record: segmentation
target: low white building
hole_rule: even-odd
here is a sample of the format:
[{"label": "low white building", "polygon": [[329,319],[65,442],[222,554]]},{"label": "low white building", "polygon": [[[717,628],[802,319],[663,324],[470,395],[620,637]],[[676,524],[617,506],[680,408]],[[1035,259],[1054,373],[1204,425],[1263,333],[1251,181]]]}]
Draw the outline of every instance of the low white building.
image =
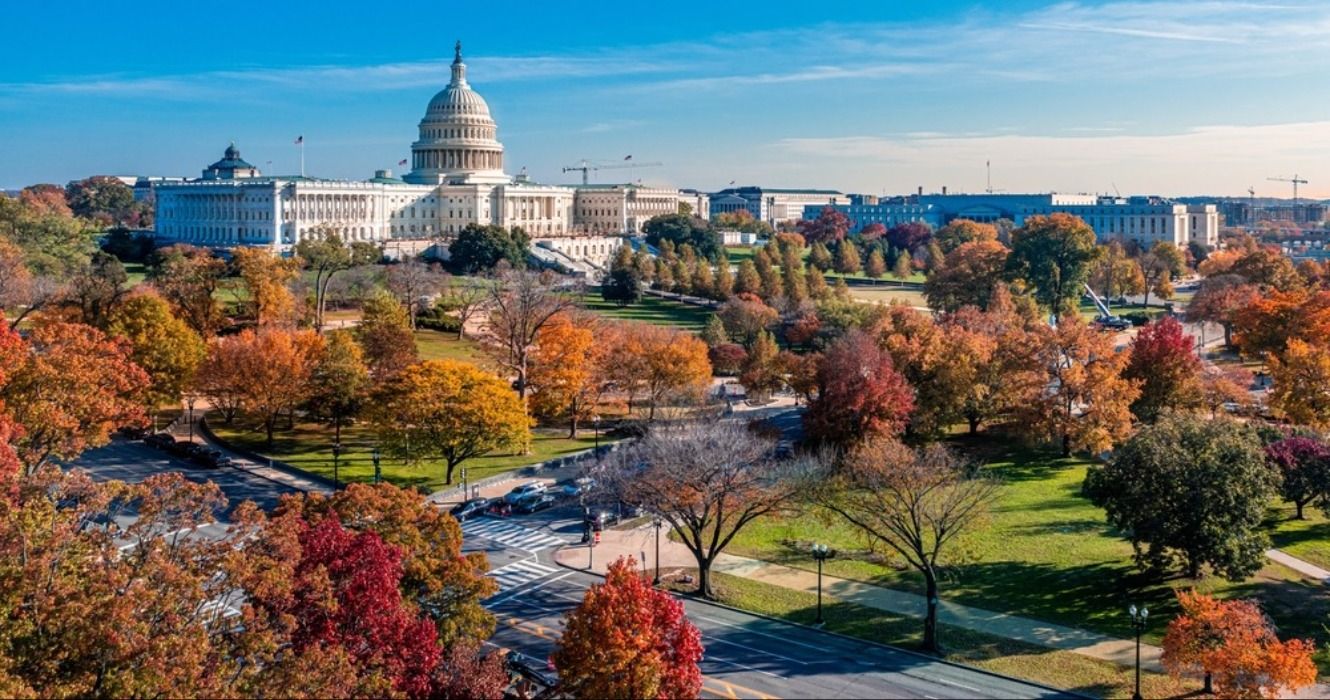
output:
[{"label": "low white building", "polygon": [[652,187],[639,184],[611,184],[607,185],[585,185],[577,187],[575,200],[574,219],[579,232],[596,235],[611,234],[639,235],[646,221],[657,216],[679,213],[681,204],[686,204],[692,214],[696,214],[700,203],[699,193],[670,188]]}]

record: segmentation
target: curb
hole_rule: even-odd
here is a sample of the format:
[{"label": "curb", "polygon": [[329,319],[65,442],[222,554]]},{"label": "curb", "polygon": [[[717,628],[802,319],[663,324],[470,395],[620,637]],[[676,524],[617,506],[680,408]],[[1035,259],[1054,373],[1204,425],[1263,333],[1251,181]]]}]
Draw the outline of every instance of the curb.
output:
[{"label": "curb", "polygon": [[[332,490],[337,489],[333,481],[325,477],[297,468],[285,463],[233,445],[226,441],[219,438],[208,426],[207,415],[199,416],[196,423],[199,433],[207,439],[235,454],[260,466],[282,471],[294,477],[308,480],[322,485]],[[237,466],[235,468],[284,486],[307,492],[306,489],[258,473],[252,469]]]},{"label": "curb", "polygon": [[[820,628],[805,624],[697,597],[687,596],[671,591],[667,591],[672,597],[749,615],[774,622],[796,626],[807,630],[830,635],[852,642],[869,645],[905,654],[930,661],[1004,680],[1027,685],[1085,700],[1098,700],[1091,696],[1082,694],[1072,690],[1058,688],[1041,683],[951,661],[916,651]],[[552,560],[561,567],[569,570],[583,573],[603,579],[604,575],[590,570],[566,565],[551,556]],[[559,551],[574,545],[565,545]]]},{"label": "curb", "polygon": [[[558,458],[525,466],[468,483],[467,487],[473,489],[504,483],[509,481],[539,476],[542,472],[555,470],[571,466],[588,458],[600,457],[616,451],[625,440],[618,441],[568,454]],[[466,495],[460,485],[428,494],[427,499],[433,502],[445,502],[460,495],[465,499]]]}]

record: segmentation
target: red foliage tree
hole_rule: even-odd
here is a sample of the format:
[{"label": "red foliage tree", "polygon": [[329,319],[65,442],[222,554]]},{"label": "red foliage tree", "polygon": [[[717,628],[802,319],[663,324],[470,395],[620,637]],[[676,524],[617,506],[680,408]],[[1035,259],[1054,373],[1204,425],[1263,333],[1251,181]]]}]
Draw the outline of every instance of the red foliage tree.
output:
[{"label": "red foliage tree", "polygon": [[1132,413],[1142,420],[1153,421],[1162,412],[1169,409],[1184,410],[1201,407],[1204,400],[1200,360],[1193,350],[1193,337],[1185,333],[1181,324],[1175,318],[1167,317],[1146,325],[1132,342],[1130,359],[1123,373],[1124,378],[1140,381],[1141,393],[1131,406]]},{"label": "red foliage tree", "polygon": [[1280,491],[1282,497],[1295,505],[1297,519],[1304,519],[1303,511],[1306,504],[1319,498],[1323,499],[1330,495],[1330,444],[1318,439],[1305,437],[1292,437],[1273,442],[1266,447],[1266,459],[1268,464],[1279,470],[1282,476]]},{"label": "red foliage tree", "polygon": [[561,689],[571,697],[697,698],[703,679],[698,664],[702,656],[701,634],[685,617],[683,604],[665,592],[655,590],[638,570],[633,557],[624,557],[610,565],[604,584],[593,585],[587,592],[581,604],[569,614],[553,660],[559,672]]},{"label": "red foliage tree", "polygon": [[809,245],[819,242],[832,243],[839,241],[845,237],[850,229],[851,223],[848,216],[831,206],[827,206],[822,209],[816,219],[799,221],[796,226],[798,231]]},{"label": "red foliage tree", "polygon": [[889,244],[899,250],[911,253],[921,247],[926,246],[932,235],[932,230],[928,225],[920,222],[906,222],[891,227],[886,234],[886,238]]},{"label": "red foliage tree", "polygon": [[1180,590],[1177,594],[1183,613],[1170,622],[1164,639],[1161,663],[1174,676],[1200,672],[1206,675],[1208,690],[1213,676],[1213,690],[1220,697],[1247,698],[1283,697],[1316,682],[1317,670],[1312,658],[1314,647],[1309,640],[1279,641],[1273,628],[1256,603],[1246,600],[1216,600],[1208,595]]},{"label": "red foliage tree", "polygon": [[440,659],[441,653],[431,621],[403,603],[398,583],[402,575],[399,549],[385,544],[376,533],[346,531],[334,514],[312,524],[292,512],[269,525],[296,529],[302,550],[289,588],[256,591],[255,604],[273,615],[290,616],[297,622],[290,641],[298,654],[310,648],[340,648],[354,661],[362,677],[377,671],[398,691],[417,698],[429,694],[432,674]]},{"label": "red foliage tree", "polygon": [[708,355],[716,374],[729,376],[737,374],[747,359],[748,353],[741,345],[734,343],[725,343],[709,349]]},{"label": "red foliage tree", "polygon": [[882,223],[870,223],[862,228],[858,233],[864,242],[871,242],[879,239],[886,235],[887,229]]},{"label": "red foliage tree", "polygon": [[860,331],[852,331],[830,346],[820,361],[817,371],[817,395],[810,402],[804,418],[804,425],[812,439],[833,444],[848,445],[871,435],[896,435],[904,428],[914,407],[914,392],[901,374],[895,370],[890,355],[876,344],[871,337]]}]

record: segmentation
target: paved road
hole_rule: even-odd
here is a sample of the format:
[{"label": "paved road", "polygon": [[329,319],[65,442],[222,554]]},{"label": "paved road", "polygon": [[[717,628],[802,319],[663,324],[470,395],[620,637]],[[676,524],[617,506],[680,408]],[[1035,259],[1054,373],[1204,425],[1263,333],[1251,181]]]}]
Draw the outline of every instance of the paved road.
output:
[{"label": "paved road", "polygon": [[[737,698],[1017,698],[1074,696],[916,655],[687,599],[685,606],[689,617],[704,635],[704,697]],[[536,659],[548,659],[561,632],[563,615],[580,602],[585,590],[600,577],[556,566],[549,555],[563,542],[577,542],[581,531],[575,508],[565,508],[526,518],[480,518],[464,524],[466,551],[484,551],[490,556],[491,574],[500,582],[501,590],[485,604],[500,620],[492,642]]]},{"label": "paved road", "polygon": [[252,500],[267,511],[275,506],[282,495],[299,492],[292,487],[277,483],[235,468],[207,469],[176,458],[165,452],[148,447],[141,442],[117,439],[108,445],[85,452],[69,465],[87,470],[97,480],[117,480],[136,483],[152,475],[176,470],[190,480],[201,483],[212,481],[220,487],[229,502],[228,512],[244,500]]}]

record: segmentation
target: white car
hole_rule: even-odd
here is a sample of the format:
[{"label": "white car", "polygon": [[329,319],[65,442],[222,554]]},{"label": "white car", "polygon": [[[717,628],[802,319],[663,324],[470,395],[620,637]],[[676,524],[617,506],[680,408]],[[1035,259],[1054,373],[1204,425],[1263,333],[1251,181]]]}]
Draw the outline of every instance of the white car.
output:
[{"label": "white car", "polygon": [[590,477],[582,477],[566,484],[562,487],[564,496],[575,497],[584,494],[594,488],[596,481]]},{"label": "white car", "polygon": [[543,482],[533,481],[526,484],[516,487],[503,497],[506,504],[514,505],[521,501],[534,495],[543,494],[547,488]]}]

